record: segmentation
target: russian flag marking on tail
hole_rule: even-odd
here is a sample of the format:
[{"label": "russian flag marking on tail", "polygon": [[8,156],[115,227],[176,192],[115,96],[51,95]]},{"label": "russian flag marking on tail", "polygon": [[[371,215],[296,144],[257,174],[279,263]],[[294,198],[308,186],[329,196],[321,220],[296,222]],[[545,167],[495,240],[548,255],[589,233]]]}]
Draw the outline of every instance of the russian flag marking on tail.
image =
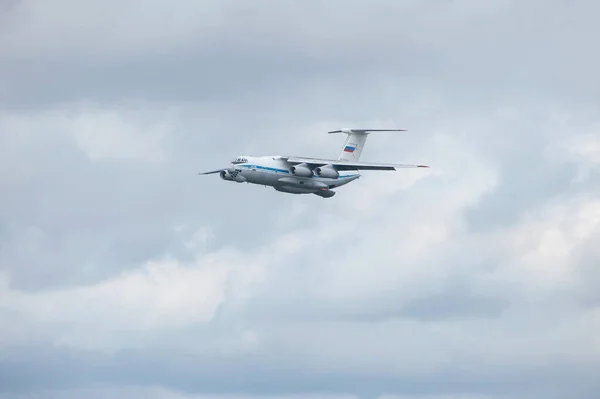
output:
[{"label": "russian flag marking on tail", "polygon": [[342,133],[347,134],[346,140],[338,156],[338,160],[345,161],[358,162],[364,149],[368,135],[373,132],[394,131],[406,131],[403,129],[356,129],[344,128],[342,129],[329,131],[329,133]]}]

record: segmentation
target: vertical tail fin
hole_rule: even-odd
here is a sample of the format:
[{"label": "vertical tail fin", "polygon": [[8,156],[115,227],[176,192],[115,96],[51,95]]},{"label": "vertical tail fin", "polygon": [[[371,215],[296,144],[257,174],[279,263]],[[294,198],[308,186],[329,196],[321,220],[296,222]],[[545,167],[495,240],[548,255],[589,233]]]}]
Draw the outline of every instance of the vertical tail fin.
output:
[{"label": "vertical tail fin", "polygon": [[403,129],[351,129],[345,128],[340,130],[330,131],[327,133],[346,133],[348,136],[343,148],[338,157],[338,160],[356,162],[360,159],[368,134],[375,131],[407,131]]}]

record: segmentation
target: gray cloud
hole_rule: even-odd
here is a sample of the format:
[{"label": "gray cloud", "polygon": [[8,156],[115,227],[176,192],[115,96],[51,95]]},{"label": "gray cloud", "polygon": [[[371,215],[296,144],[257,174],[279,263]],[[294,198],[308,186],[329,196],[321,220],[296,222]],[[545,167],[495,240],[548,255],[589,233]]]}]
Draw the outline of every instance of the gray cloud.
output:
[{"label": "gray cloud", "polygon": [[[561,398],[572,394],[579,398],[593,398],[599,387],[590,368],[570,367],[555,365],[545,365],[532,368],[516,366],[508,370],[488,364],[485,369],[464,365],[449,365],[425,374],[416,371],[407,377],[397,376],[393,372],[351,373],[340,374],[329,371],[327,378],[315,370],[288,365],[284,367],[271,356],[262,358],[234,358],[232,363],[223,364],[222,359],[208,357],[201,361],[165,354],[161,356],[130,352],[108,357],[89,358],[83,367],[69,359],[72,355],[65,351],[53,358],[59,361],[49,362],[40,354],[14,364],[10,370],[3,370],[3,375],[10,378],[5,387],[12,397],[33,386],[48,389],[63,390],[67,387],[103,384],[108,380],[123,386],[179,386],[175,391],[188,393],[201,392],[205,395],[233,395],[251,391],[260,396],[275,395],[287,395],[297,392],[331,394],[352,391],[364,396],[376,396],[386,392],[395,391],[410,397],[428,397],[454,391],[455,397],[485,395],[495,398],[511,397],[530,398],[542,395],[552,398]],[[152,367],[148,365],[158,360],[159,364]],[[230,378],[222,378],[224,373],[230,374]]]},{"label": "gray cloud", "polygon": [[[597,4],[531,1],[377,2],[305,2],[270,5],[242,1],[139,5],[133,2],[74,3],[64,0],[52,4],[19,2],[3,9],[0,43],[0,240],[0,397],[144,396],[205,397],[220,394],[244,398],[269,395],[304,396],[317,392],[325,396],[456,398],[592,398],[600,390],[596,377],[600,356],[595,341],[600,321],[597,316],[598,212],[598,81],[594,78],[600,59],[588,44],[597,34]],[[222,166],[239,153],[332,156],[338,152],[343,138],[324,134],[331,128],[366,125],[409,128],[408,133],[371,135],[364,159],[429,163],[432,170],[368,174],[330,199],[283,195],[267,188],[231,184],[196,173]]]},{"label": "gray cloud", "polygon": [[[310,2],[277,4],[266,8],[252,4],[189,3],[179,8],[168,7],[174,22],[161,30],[156,29],[162,18],[162,6],[147,7],[144,13],[113,12],[122,2],[107,2],[63,14],[45,14],[42,23],[39,13],[13,10],[14,18],[22,17],[23,23],[14,25],[5,43],[4,62],[5,105],[47,104],[58,98],[63,101],[91,98],[103,101],[114,101],[125,96],[150,99],[227,101],[250,95],[272,102],[274,92],[280,96],[317,79],[323,80],[340,79],[353,88],[369,75],[394,74],[406,86],[427,86],[461,88],[462,97],[469,95],[475,101],[501,96],[519,102],[523,93],[534,91],[576,100],[583,94],[594,96],[598,88],[586,77],[597,68],[600,58],[586,47],[596,22],[591,18],[597,6],[590,2],[574,8],[561,2],[532,1],[517,3],[494,1],[481,6],[471,2],[431,3],[376,1],[366,8],[359,3],[350,3],[331,12],[327,4]],[[55,36],[70,28],[76,34],[46,44],[50,50],[40,51],[41,39]],[[93,21],[86,30],[77,23],[78,17]],[[562,79],[569,67],[579,72]],[[46,62],[30,63],[33,56]],[[93,40],[92,48],[86,40]]]}]

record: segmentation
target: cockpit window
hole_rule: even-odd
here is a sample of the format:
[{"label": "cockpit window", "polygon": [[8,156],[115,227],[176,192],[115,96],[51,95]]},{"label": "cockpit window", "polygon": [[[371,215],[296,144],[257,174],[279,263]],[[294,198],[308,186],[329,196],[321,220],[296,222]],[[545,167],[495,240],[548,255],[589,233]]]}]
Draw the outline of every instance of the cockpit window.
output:
[{"label": "cockpit window", "polygon": [[243,157],[239,157],[232,161],[233,164],[237,164],[246,163],[249,161],[245,158]]}]

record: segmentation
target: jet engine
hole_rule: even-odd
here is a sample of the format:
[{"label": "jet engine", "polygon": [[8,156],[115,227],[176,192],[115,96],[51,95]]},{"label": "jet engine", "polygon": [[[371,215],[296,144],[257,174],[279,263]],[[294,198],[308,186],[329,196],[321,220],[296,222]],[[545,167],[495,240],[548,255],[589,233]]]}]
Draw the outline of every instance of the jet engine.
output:
[{"label": "jet engine", "polygon": [[224,180],[233,181],[233,179],[231,175],[228,170],[222,170],[220,173],[220,177]]},{"label": "jet engine", "polygon": [[292,165],[289,169],[290,173],[293,175],[301,177],[311,177],[313,174],[312,170],[305,164],[303,164],[305,163],[293,166]]},{"label": "jet engine", "polygon": [[334,178],[334,179],[339,177],[339,172],[331,165],[325,165],[327,166],[319,167],[315,168],[314,172],[317,176],[325,178]]},{"label": "jet engine", "polygon": [[235,170],[227,169],[229,170],[223,170],[220,172],[220,176],[223,180],[234,181],[239,183],[247,181],[246,180],[246,178],[239,174],[239,172]]}]

